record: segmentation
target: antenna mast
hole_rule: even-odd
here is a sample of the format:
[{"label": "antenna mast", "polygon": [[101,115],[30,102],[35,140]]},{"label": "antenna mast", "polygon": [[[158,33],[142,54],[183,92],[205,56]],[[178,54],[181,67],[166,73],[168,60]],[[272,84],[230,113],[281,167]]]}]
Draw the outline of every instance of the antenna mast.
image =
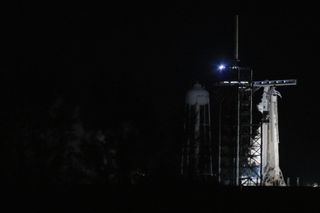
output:
[{"label": "antenna mast", "polygon": [[[237,132],[236,151],[236,185],[239,186],[240,174],[240,89],[238,85],[237,98]],[[239,59],[238,50],[238,34],[239,29],[238,24],[238,15],[236,15],[235,26],[235,66],[237,70],[238,74],[238,82],[240,82],[240,70],[238,66]]]},{"label": "antenna mast", "polygon": [[240,16],[236,15],[235,20],[235,62],[238,63],[239,59],[239,17]]}]

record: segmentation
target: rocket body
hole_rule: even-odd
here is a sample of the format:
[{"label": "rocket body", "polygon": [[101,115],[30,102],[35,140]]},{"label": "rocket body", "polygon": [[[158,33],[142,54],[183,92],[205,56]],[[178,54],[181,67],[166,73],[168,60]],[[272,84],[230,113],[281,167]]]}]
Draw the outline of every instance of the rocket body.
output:
[{"label": "rocket body", "polygon": [[261,102],[258,106],[259,111],[263,114],[262,131],[261,130],[262,136],[262,184],[266,186],[286,186],[279,164],[279,139],[278,116],[278,108],[277,99],[280,94],[275,88],[276,87],[268,86],[264,87],[264,91],[263,96]]}]

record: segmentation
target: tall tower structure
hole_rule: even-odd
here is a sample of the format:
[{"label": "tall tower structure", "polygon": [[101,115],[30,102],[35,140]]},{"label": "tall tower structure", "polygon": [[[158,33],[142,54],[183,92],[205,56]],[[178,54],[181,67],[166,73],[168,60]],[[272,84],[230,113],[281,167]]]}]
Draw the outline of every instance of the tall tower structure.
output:
[{"label": "tall tower structure", "polygon": [[[260,185],[271,186],[269,185],[286,186],[279,165],[279,150],[278,146],[279,140],[277,101],[277,97],[280,93],[275,90],[275,86],[283,86],[296,85],[296,79],[282,80],[260,81],[253,81],[253,70],[249,67],[243,67],[239,65],[239,23],[238,16],[236,16],[235,33],[235,62],[230,66],[220,65],[218,69],[222,72],[224,69],[238,73],[237,80],[219,82],[218,86],[232,86],[237,88],[237,131],[236,136],[235,161],[234,166],[235,170],[234,174],[234,184],[238,186],[240,185],[247,186],[256,186]],[[263,87],[264,89],[264,95],[261,104],[259,104],[259,109],[264,118],[259,128],[253,119],[253,93]]]},{"label": "tall tower structure", "polygon": [[191,90],[187,92],[185,101],[186,107],[186,118],[184,127],[185,133],[185,139],[182,147],[181,160],[181,171],[180,169],[181,175],[196,178],[201,178],[205,176],[213,176],[212,151],[211,135],[210,114],[210,103],[209,92],[202,87],[199,83],[196,83]]}]

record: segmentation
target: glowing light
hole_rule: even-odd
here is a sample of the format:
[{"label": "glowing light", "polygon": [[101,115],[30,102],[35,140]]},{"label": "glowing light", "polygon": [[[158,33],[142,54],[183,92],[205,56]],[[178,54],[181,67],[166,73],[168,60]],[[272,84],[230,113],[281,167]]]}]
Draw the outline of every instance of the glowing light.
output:
[{"label": "glowing light", "polygon": [[240,81],[240,84],[248,84],[250,82],[246,81]]},{"label": "glowing light", "polygon": [[218,70],[221,71],[225,70],[226,68],[226,66],[222,64],[218,66]]}]

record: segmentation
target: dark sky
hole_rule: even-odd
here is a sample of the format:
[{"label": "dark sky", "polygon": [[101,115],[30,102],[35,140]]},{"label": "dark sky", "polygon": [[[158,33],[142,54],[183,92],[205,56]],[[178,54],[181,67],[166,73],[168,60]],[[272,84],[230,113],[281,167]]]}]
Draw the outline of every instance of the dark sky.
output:
[{"label": "dark sky", "polygon": [[285,176],[300,177],[312,181],[319,181],[318,128],[317,124],[319,104],[317,99],[318,81],[317,77],[319,52],[319,26],[317,15],[309,11],[311,7],[298,9],[284,6],[273,12],[266,8],[250,6],[242,10],[226,9],[220,11],[220,5],[189,2],[153,3],[111,3],[100,5],[92,3],[56,4],[18,2],[4,23],[4,38],[1,42],[1,87],[9,100],[6,106],[14,107],[37,106],[50,101],[55,93],[62,93],[74,101],[84,103],[89,109],[98,108],[101,112],[106,105],[114,104],[113,111],[105,116],[119,116],[119,119],[134,119],[139,122],[151,124],[150,131],[161,132],[162,136],[170,143],[176,140],[170,136],[180,126],[185,92],[198,79],[207,86],[224,77],[214,71],[215,65],[220,61],[233,59],[234,13],[238,11],[240,18],[240,59],[242,63],[254,68],[254,80],[296,78],[299,84],[294,87],[278,88],[284,98],[279,99],[280,151],[280,164]]}]

